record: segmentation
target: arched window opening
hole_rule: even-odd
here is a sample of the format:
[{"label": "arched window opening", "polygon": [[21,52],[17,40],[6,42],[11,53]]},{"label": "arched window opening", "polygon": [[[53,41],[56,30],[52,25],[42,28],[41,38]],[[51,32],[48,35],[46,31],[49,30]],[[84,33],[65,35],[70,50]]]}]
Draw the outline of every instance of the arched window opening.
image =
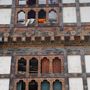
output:
[{"label": "arched window opening", "polygon": [[38,73],[38,60],[36,58],[32,58],[29,62],[29,72],[32,73]]},{"label": "arched window opening", "polygon": [[58,4],[58,0],[48,0],[48,3],[51,4]]},{"label": "arched window opening", "polygon": [[36,81],[35,80],[31,80],[33,81],[29,82],[29,90],[38,90],[38,85]]},{"label": "arched window opening", "polygon": [[34,10],[30,10],[28,13],[28,16],[29,24],[34,24],[35,22],[36,16],[36,12]]},{"label": "arched window opening", "polygon": [[39,0],[39,4],[42,5],[42,4],[46,4],[46,0]]},{"label": "arched window opening", "polygon": [[26,0],[19,0],[19,5],[26,5]]},{"label": "arched window opening", "polygon": [[44,57],[41,62],[41,73],[44,74],[48,74],[49,72],[49,59],[48,59],[45,57]]},{"label": "arched window opening", "polygon": [[18,71],[21,72],[26,72],[26,60],[24,58],[20,58],[22,59],[18,60]]},{"label": "arched window opening", "polygon": [[25,13],[22,11],[21,10],[18,14],[18,23],[21,24],[25,24]]},{"label": "arched window opening", "polygon": [[38,23],[45,23],[46,21],[46,13],[43,9],[39,11],[38,16]]},{"label": "arched window opening", "polygon": [[53,84],[53,90],[62,90],[62,84],[63,83],[59,82],[59,80],[56,80]]},{"label": "arched window opening", "polygon": [[53,73],[61,73],[61,58],[60,60],[57,56],[54,60],[53,58]]},{"label": "arched window opening", "polygon": [[50,83],[48,81],[44,80],[41,84],[41,90],[50,90]]},{"label": "arched window opening", "polygon": [[27,3],[29,6],[33,6],[36,5],[36,0],[28,0]]},{"label": "arched window opening", "polygon": [[17,84],[17,88],[15,89],[20,90],[25,90],[26,86],[24,81],[22,80],[20,80]]},{"label": "arched window opening", "polygon": [[57,21],[57,14],[55,10],[50,10],[49,13],[49,22],[52,23],[56,23]]}]

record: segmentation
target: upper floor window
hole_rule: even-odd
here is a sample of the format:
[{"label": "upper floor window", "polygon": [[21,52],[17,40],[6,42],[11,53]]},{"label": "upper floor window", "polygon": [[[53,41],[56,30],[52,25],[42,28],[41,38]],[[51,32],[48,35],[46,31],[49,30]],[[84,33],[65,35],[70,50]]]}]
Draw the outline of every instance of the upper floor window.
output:
[{"label": "upper floor window", "polygon": [[26,60],[23,58],[21,58],[18,62],[18,71],[25,72],[26,70]]},{"label": "upper floor window", "polygon": [[46,0],[39,0],[39,4],[46,4]]},{"label": "upper floor window", "polygon": [[26,5],[26,0],[19,0],[19,5]]},{"label": "upper floor window", "polygon": [[48,3],[51,4],[57,4],[58,2],[58,0],[48,0]]},{"label": "upper floor window", "polygon": [[37,73],[38,71],[38,60],[36,58],[32,58],[29,62],[29,72],[32,73]]},{"label": "upper floor window", "polygon": [[17,83],[17,87],[16,90],[25,90],[26,85],[24,81],[22,80],[21,80]]},{"label": "upper floor window", "polygon": [[18,23],[21,24],[25,24],[25,13],[22,11],[21,10],[18,14]]},{"label": "upper floor window", "polygon": [[46,21],[46,13],[43,9],[39,11],[38,16],[38,23],[45,23]]},{"label": "upper floor window", "polygon": [[35,22],[36,16],[36,12],[34,10],[30,10],[28,13],[28,19],[26,24],[34,24]]},{"label": "upper floor window", "polygon": [[36,0],[28,0],[27,3],[30,7],[31,6],[36,5]]},{"label": "upper floor window", "polygon": [[49,13],[49,22],[52,23],[56,23],[57,19],[57,14],[55,10],[50,10]]}]

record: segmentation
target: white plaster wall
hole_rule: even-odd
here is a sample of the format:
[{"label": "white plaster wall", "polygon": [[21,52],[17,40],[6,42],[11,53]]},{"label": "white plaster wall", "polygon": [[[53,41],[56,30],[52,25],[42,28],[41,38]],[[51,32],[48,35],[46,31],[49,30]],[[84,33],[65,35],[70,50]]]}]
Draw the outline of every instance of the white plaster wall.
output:
[{"label": "white plaster wall", "polygon": [[87,80],[88,90],[90,90],[90,78],[87,78]]},{"label": "white plaster wall", "polygon": [[39,0],[39,4],[46,4],[46,0]]},{"label": "white plaster wall", "polygon": [[9,90],[9,79],[0,79],[0,90]]},{"label": "white plaster wall", "polygon": [[12,0],[0,0],[0,5],[12,5]]},{"label": "white plaster wall", "polygon": [[75,3],[75,0],[62,0],[63,3]]},{"label": "white plaster wall", "polygon": [[11,56],[4,56],[0,57],[0,74],[10,74],[11,61]]},{"label": "white plaster wall", "polygon": [[71,73],[82,73],[81,63],[81,59],[80,55],[69,55],[68,58],[68,72]]},{"label": "white plaster wall", "polygon": [[90,7],[80,7],[80,12],[81,18],[81,22],[90,22]]},{"label": "white plaster wall", "polygon": [[83,90],[83,82],[82,78],[69,78],[69,87],[70,89],[68,90]]},{"label": "white plaster wall", "polygon": [[19,0],[19,5],[25,5],[26,4],[26,0]]},{"label": "white plaster wall", "polygon": [[80,3],[86,3],[90,2],[90,0],[79,0]]},{"label": "white plaster wall", "polygon": [[11,9],[0,9],[0,24],[10,24],[11,18]]},{"label": "white plaster wall", "polygon": [[77,19],[76,21],[76,8],[74,7],[64,7],[63,10],[63,22],[66,23],[76,23]]},{"label": "white plaster wall", "polygon": [[90,73],[90,55],[85,55],[85,60],[86,72],[89,73]]}]

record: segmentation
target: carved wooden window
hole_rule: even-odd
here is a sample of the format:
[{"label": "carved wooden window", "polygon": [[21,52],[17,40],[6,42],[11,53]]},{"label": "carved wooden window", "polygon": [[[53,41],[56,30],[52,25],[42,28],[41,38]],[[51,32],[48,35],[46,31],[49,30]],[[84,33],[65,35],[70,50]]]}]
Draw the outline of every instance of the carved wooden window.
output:
[{"label": "carved wooden window", "polygon": [[32,73],[38,73],[38,60],[36,58],[32,58],[29,62],[29,72]]},{"label": "carved wooden window", "polygon": [[46,0],[39,0],[39,4],[46,4]]},{"label": "carved wooden window", "polygon": [[46,57],[42,59],[41,64],[41,72],[45,74],[49,73],[49,61]]},{"label": "carved wooden window", "polygon": [[24,58],[20,58],[22,59],[18,60],[18,71],[21,72],[26,72],[26,60]]},{"label": "carved wooden window", "polygon": [[61,58],[60,60],[57,56],[54,60],[53,58],[53,73],[61,73]]},{"label": "carved wooden window", "polygon": [[36,16],[36,12],[34,10],[30,10],[28,13],[28,16],[29,24],[34,24],[35,22]]},{"label": "carved wooden window", "polygon": [[45,23],[46,21],[46,11],[42,9],[41,9],[38,14],[38,23]]},{"label": "carved wooden window", "polygon": [[29,89],[27,90],[38,90],[38,84],[35,80],[31,80],[33,81],[29,82]]},{"label": "carved wooden window", "polygon": [[55,10],[50,10],[49,13],[49,22],[52,23],[56,23],[57,19],[57,14]]},{"label": "carved wooden window", "polygon": [[20,11],[18,14],[18,23],[21,24],[25,24],[25,12],[24,11]]},{"label": "carved wooden window", "polygon": [[44,80],[41,84],[41,90],[50,90],[50,83],[48,81]]},{"label": "carved wooden window", "polygon": [[26,0],[19,0],[19,5],[26,5]]},{"label": "carved wooden window", "polygon": [[29,6],[33,6],[36,5],[36,0],[28,0],[27,3]]},{"label": "carved wooden window", "polygon": [[53,90],[62,90],[62,84],[63,83],[59,82],[59,80],[56,80],[53,84]]},{"label": "carved wooden window", "polygon": [[22,80],[20,80],[17,84],[16,90],[25,90],[26,86],[24,81]]},{"label": "carved wooden window", "polygon": [[48,0],[48,3],[51,4],[58,4],[58,0]]}]

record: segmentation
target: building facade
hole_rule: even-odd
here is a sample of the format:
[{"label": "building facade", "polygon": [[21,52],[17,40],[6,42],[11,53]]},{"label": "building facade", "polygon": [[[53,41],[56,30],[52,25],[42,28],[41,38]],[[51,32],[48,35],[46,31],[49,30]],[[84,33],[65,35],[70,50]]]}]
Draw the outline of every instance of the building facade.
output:
[{"label": "building facade", "polygon": [[90,0],[0,0],[0,90],[90,90],[90,36]]}]

